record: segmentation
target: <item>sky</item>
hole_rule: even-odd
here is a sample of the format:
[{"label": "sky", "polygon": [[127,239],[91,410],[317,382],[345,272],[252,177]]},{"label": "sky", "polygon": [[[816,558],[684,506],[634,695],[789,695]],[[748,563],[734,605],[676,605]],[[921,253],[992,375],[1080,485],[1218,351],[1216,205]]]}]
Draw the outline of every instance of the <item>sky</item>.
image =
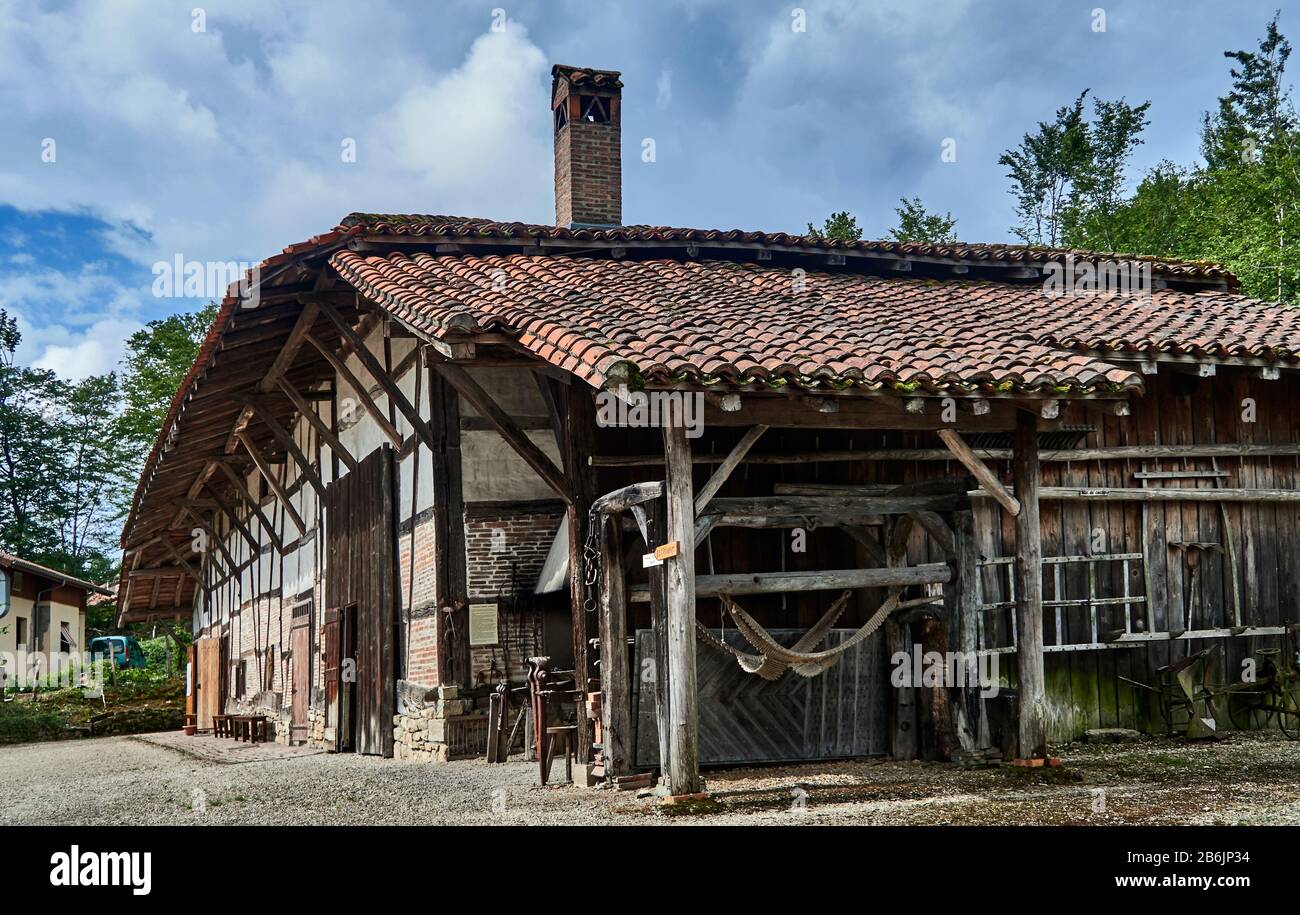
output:
[{"label": "sky", "polygon": [[[623,72],[624,223],[796,232],[837,210],[852,211],[868,237],[886,237],[900,197],[920,196],[930,210],[951,211],[966,242],[1012,241],[1013,204],[998,156],[1086,88],[1100,98],[1151,101],[1150,124],[1131,167],[1134,177],[1164,158],[1189,165],[1198,159],[1200,117],[1229,86],[1224,49],[1254,48],[1280,0],[1133,0],[1069,2],[1054,0],[803,0],[639,0],[369,0],[365,2],[0,0],[0,307],[17,316],[23,339],[16,358],[75,380],[118,367],[126,338],[148,321],[201,307],[213,290],[179,291],[156,282],[158,263],[253,262],[333,227],[351,211],[438,213],[552,224],[554,217],[548,71],[554,62]],[[1281,26],[1300,44],[1300,20],[1283,12]],[[644,139],[654,139],[654,162],[642,161]]]}]

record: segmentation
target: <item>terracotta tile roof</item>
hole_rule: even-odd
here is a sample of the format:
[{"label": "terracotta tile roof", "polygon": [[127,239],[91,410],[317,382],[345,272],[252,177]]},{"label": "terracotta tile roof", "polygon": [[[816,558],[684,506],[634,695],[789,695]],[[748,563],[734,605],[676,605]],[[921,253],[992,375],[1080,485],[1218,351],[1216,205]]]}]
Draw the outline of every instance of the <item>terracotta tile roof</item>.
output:
[{"label": "terracotta tile roof", "polygon": [[945,390],[1099,391],[1141,387],[1140,374],[1079,350],[1181,353],[1290,359],[1300,347],[1300,312],[1226,294],[1158,291],[1148,300],[1115,296],[1049,300],[1038,285],[884,277],[806,271],[800,293],[790,268],[715,260],[632,260],[532,255],[455,256],[422,253],[369,256],[341,249],[330,261],[343,278],[410,326],[439,338],[458,333],[507,331],[540,357],[598,386],[635,376],[656,383],[676,382]]},{"label": "terracotta tile roof", "polygon": [[557,64],[552,67],[552,77],[563,75],[571,84],[578,86],[589,85],[604,89],[623,88],[620,71],[601,70]]},{"label": "terracotta tile roof", "polygon": [[960,264],[1039,267],[1071,257],[1079,264],[1115,260],[1151,263],[1153,274],[1168,279],[1189,278],[1222,280],[1233,290],[1238,284],[1235,276],[1219,264],[1123,254],[1001,244],[978,244],[966,243],[932,244],[874,240],[844,241],[778,232],[681,228],[635,225],[606,228],[572,228],[442,215],[352,213],[337,227],[337,231],[364,235],[444,238],[449,241],[500,239],[520,242],[579,241],[608,244],[671,243],[721,247],[734,246],[771,247],[850,254],[924,258]]}]

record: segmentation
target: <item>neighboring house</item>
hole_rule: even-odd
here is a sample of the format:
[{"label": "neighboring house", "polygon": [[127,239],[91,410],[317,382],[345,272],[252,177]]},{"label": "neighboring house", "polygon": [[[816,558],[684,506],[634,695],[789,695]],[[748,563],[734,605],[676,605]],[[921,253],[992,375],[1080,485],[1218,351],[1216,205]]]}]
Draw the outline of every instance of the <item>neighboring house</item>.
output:
[{"label": "neighboring house", "polygon": [[8,579],[9,611],[0,621],[0,653],[6,661],[7,685],[11,687],[37,671],[43,680],[45,673],[56,672],[75,654],[85,651],[85,614],[88,598],[93,595],[106,596],[111,593],[101,586],[66,574],[58,570],[0,552],[0,572]]},{"label": "neighboring house", "polygon": [[[663,767],[676,793],[698,790],[698,765],[863,756],[938,757],[985,751],[1001,729],[1022,757],[1041,757],[1045,744],[1100,726],[1164,728],[1133,682],[1155,684],[1161,668],[1209,645],[1224,648],[1220,678],[1259,646],[1277,646],[1300,603],[1300,312],[1242,297],[1232,274],[1217,265],[1002,245],[846,242],[774,233],[622,225],[621,80],[616,72],[554,67],[555,227],[443,216],[358,214],[260,264],[253,289],[232,288],[169,410],[124,528],[119,622],[192,615],[194,704],[201,726],[227,702],[283,701],[277,738],[426,761],[482,750],[488,697],[503,679],[520,688],[529,656],[551,655],[557,688],[586,699],[573,720],[579,760],[596,749],[585,706],[599,702],[604,773]],[[1020,693],[1017,705],[898,671],[894,658],[922,650],[1003,659]],[[699,427],[664,429],[646,423],[671,398],[698,408]],[[1101,295],[1076,287],[1076,276],[1121,269],[1131,285]],[[791,653],[785,645],[820,622],[828,632]],[[824,616],[842,591],[851,598],[838,619]]]}]

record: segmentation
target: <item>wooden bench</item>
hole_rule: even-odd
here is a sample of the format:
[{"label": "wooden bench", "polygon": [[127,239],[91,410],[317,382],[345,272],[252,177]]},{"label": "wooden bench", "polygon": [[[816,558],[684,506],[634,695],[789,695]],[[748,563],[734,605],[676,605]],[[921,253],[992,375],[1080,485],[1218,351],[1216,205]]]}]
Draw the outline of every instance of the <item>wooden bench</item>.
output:
[{"label": "wooden bench", "polygon": [[213,731],[215,737],[232,737],[230,722],[231,716],[227,714],[213,714]]},{"label": "wooden bench", "polygon": [[254,744],[268,741],[269,719],[264,715],[236,715],[229,717],[233,737],[238,740],[243,740]]}]

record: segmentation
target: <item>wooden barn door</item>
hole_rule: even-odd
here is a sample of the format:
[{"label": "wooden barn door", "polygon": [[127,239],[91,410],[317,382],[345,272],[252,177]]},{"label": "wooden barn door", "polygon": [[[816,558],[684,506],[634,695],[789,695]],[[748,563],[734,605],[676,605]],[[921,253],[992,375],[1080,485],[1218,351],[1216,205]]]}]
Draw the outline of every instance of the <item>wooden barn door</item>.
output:
[{"label": "wooden barn door", "polygon": [[363,460],[355,470],[328,486],[326,493],[327,553],[326,606],[343,608],[335,641],[339,646],[339,665],[343,679],[353,672],[355,678],[332,703],[336,715],[328,721],[355,740],[352,748],[363,754],[393,756],[393,719],[395,703],[398,587],[396,501],[393,449],[386,444]]}]

